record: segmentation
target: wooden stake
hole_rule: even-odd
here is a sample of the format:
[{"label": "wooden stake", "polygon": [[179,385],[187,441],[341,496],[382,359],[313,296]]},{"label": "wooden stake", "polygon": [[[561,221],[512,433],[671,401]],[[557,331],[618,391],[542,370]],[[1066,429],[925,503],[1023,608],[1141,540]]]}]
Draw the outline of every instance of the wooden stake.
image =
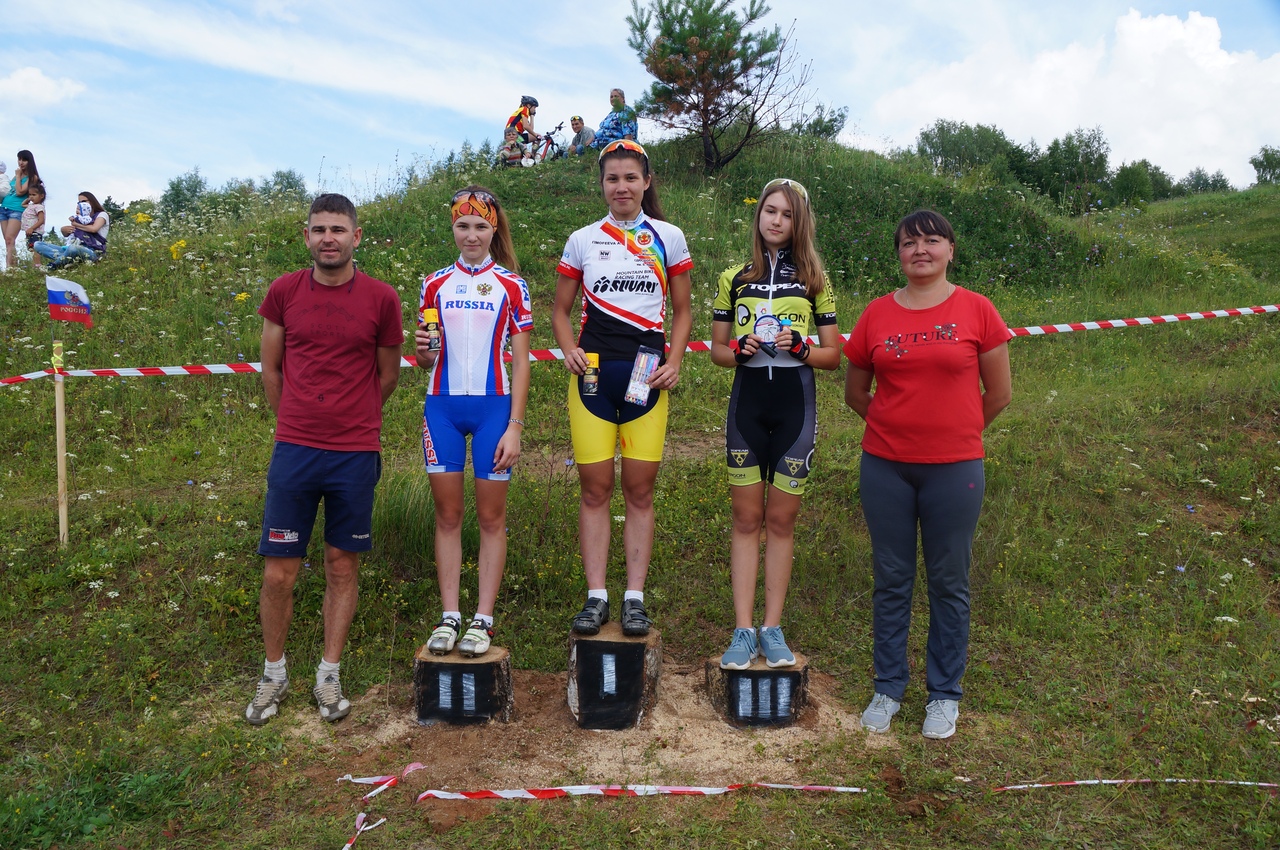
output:
[{"label": "wooden stake", "polygon": [[65,549],[69,541],[68,505],[67,492],[65,393],[63,370],[63,342],[55,338],[52,344],[52,365],[55,370],[55,397],[57,476],[57,490],[59,525],[59,546]]}]

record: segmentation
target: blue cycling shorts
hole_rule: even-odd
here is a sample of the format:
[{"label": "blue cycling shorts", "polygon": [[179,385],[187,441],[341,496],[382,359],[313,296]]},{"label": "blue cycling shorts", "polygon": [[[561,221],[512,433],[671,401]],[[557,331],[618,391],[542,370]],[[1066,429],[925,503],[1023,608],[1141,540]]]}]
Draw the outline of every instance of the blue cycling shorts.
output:
[{"label": "blue cycling shorts", "polygon": [[510,481],[510,470],[494,472],[493,463],[498,444],[508,427],[511,408],[510,396],[428,395],[425,402],[422,436],[424,460],[428,474],[464,471],[466,459],[466,437],[471,436],[472,465],[476,479],[498,481]]}]

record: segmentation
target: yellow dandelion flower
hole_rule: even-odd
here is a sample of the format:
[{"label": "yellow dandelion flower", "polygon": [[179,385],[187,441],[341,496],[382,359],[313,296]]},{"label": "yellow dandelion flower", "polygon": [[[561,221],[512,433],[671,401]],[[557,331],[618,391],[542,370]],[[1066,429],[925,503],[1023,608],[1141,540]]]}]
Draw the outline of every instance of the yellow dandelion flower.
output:
[{"label": "yellow dandelion flower", "polygon": [[744,199],[744,204],[749,205],[753,205],[758,203],[758,199],[756,198],[749,197]]}]

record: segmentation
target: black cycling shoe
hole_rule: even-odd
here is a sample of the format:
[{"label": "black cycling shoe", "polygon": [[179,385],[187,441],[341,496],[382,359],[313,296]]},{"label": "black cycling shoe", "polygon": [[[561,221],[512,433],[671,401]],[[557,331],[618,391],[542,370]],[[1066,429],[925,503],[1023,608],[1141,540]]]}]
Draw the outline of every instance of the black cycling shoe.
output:
[{"label": "black cycling shoe", "polygon": [[609,606],[607,600],[595,598],[588,598],[582,610],[573,618],[572,629],[575,633],[587,635],[597,635],[601,626],[609,621]]},{"label": "black cycling shoe", "polygon": [[621,623],[624,635],[631,636],[644,636],[648,635],[652,622],[647,613],[642,602],[634,599],[624,599],[622,608]]}]

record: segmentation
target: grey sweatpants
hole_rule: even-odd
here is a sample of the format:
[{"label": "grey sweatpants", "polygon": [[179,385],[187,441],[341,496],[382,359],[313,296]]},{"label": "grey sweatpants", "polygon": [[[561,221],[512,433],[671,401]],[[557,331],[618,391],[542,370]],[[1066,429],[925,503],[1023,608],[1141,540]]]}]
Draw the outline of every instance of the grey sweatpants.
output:
[{"label": "grey sweatpants", "polygon": [[901,463],[862,453],[860,485],[861,500],[872,543],[874,580],[873,611],[875,691],[901,702],[908,682],[907,642],[917,559],[917,527],[924,557],[930,611],[926,671],[927,699],[961,699],[961,679],[966,668],[970,623],[969,575],[972,543],[985,489],[983,462],[978,460],[941,464]]}]

